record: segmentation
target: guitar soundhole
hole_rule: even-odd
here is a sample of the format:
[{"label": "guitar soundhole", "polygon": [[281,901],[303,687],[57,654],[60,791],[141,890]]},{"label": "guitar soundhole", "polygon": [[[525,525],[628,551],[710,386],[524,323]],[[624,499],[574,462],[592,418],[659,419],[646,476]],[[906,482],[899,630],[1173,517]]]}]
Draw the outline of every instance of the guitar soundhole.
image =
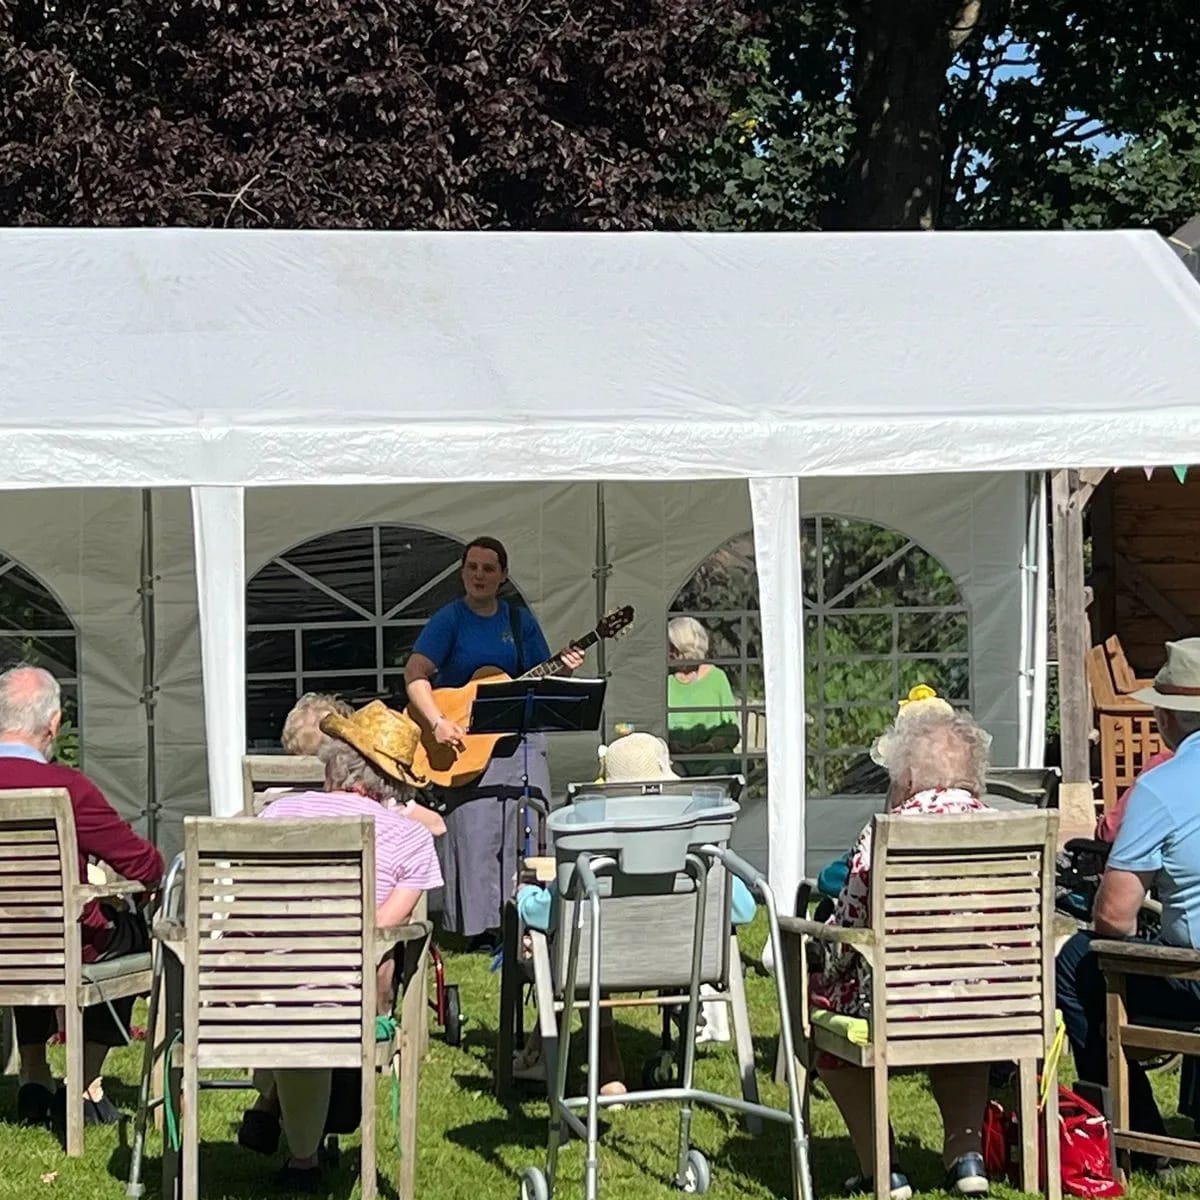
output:
[{"label": "guitar soundhole", "polygon": [[436,771],[442,772],[450,770],[455,764],[458,755],[453,747],[435,743],[429,750],[427,755],[431,768]]}]

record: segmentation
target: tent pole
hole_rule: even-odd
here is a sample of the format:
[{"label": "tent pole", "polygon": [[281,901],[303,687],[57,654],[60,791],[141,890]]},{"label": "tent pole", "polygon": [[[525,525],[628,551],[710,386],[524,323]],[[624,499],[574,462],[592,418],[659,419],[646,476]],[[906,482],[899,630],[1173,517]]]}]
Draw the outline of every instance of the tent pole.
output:
[{"label": "tent pole", "polygon": [[146,836],[150,842],[157,844],[159,804],[156,753],[156,705],[157,701],[155,591],[153,505],[151,489],[142,489],[142,540],[139,595],[141,611],[143,648],[143,682],[141,698],[145,713],[146,775]]},{"label": "tent pole", "polygon": [[[605,486],[602,480],[596,483],[596,534],[595,567],[593,574],[596,586],[596,618],[597,624],[607,613],[607,582],[612,570],[608,557],[606,522],[606,507]],[[607,678],[606,640],[601,638],[597,645],[598,674],[600,678]]]}]

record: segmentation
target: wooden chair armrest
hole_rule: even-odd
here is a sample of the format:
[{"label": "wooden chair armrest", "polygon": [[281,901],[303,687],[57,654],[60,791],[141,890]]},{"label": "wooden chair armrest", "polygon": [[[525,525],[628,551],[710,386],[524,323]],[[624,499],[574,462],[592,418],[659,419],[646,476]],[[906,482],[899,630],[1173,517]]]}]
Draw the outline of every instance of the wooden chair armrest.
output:
[{"label": "wooden chair armrest", "polygon": [[185,939],[186,931],[184,923],[180,920],[165,918],[154,922],[152,929],[153,937],[163,942],[180,942]]},{"label": "wooden chair armrest", "polygon": [[1141,701],[1131,698],[1123,699],[1119,697],[1112,701],[1107,700],[1096,702],[1094,706],[1097,712],[1106,715],[1124,716],[1129,715],[1143,715],[1149,717],[1152,713],[1152,708]]},{"label": "wooden chair armrest", "polygon": [[376,928],[376,956],[378,963],[398,946],[418,942],[428,942],[432,936],[433,928],[432,923],[426,920],[414,920],[400,925]]},{"label": "wooden chair armrest", "polygon": [[823,941],[868,947],[875,945],[875,934],[870,928],[845,928],[821,923],[802,918],[781,916],[778,923],[782,932]]},{"label": "wooden chair armrest", "polygon": [[101,884],[76,884],[77,895],[85,902],[92,900],[100,900],[112,897],[140,894],[147,890],[145,884],[134,881],[118,880]]},{"label": "wooden chair armrest", "polygon": [[431,935],[433,926],[431,922],[417,920],[393,926],[383,927],[377,927],[375,932],[376,940],[381,943],[386,942],[392,945],[420,940]]},{"label": "wooden chair armrest", "polygon": [[1116,968],[1118,972],[1133,974],[1148,973],[1138,968],[1148,969],[1150,973],[1160,974],[1164,968],[1174,967],[1186,971],[1193,971],[1200,968],[1200,951],[1176,947],[1111,939],[1096,939],[1091,944],[1091,949],[1102,959],[1102,967],[1107,964]]}]

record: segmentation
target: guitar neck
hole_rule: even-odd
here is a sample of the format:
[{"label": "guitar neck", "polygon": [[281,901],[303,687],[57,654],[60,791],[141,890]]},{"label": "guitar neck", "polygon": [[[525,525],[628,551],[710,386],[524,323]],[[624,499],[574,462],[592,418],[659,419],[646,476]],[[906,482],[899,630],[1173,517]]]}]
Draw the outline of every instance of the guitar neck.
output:
[{"label": "guitar neck", "polygon": [[[555,674],[563,668],[562,651],[520,676],[521,679],[538,679]],[[571,647],[581,651],[585,651],[598,642],[599,637],[596,631],[592,630],[581,638],[572,642]]]}]

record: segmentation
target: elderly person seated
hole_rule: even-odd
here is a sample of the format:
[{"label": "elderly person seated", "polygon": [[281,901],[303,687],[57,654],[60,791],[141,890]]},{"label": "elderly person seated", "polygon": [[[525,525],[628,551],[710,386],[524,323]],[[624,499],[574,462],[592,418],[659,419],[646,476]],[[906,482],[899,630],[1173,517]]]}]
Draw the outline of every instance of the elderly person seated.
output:
[{"label": "elderly person seated", "polygon": [[[706,661],[709,653],[709,633],[694,617],[679,616],[668,623],[668,641],[671,669],[668,678],[668,735],[671,751],[676,754],[723,753],[734,750],[741,735],[738,703],[726,671]],[[683,773],[692,776],[718,773],[729,768],[731,760],[702,760],[688,759]]]},{"label": "elderly person seated", "polygon": [[[281,746],[288,755],[297,756],[320,757],[322,748],[330,744],[331,736],[322,729],[322,722],[329,716],[344,719],[353,718],[355,711],[351,705],[333,694],[309,692],[301,696],[286,717],[281,737]],[[390,797],[385,803],[388,808],[397,808],[405,815],[425,826],[436,838],[446,833],[446,824],[441,815],[416,800],[410,789],[404,789],[408,799],[397,799],[398,793]],[[262,794],[263,803],[274,803],[281,797],[296,792],[294,787],[267,788]]]},{"label": "elderly person seated", "polygon": [[[933,707],[908,715],[877,743],[877,753],[889,772],[888,808],[895,815],[959,814],[991,811],[978,797],[983,793],[990,737],[967,715],[947,708]],[[981,1125],[988,1097],[989,1069],[987,1063],[930,1067],[930,1082],[944,1125],[943,1159],[948,1172],[947,1187],[963,1195],[983,1195],[989,1188],[981,1151]],[[816,1069],[845,1119],[860,1165],[860,1174],[846,1182],[849,1193],[870,1192],[873,1188],[873,1126],[870,1072],[822,1053]],[[869,974],[863,959],[847,948],[833,948],[822,971],[811,978],[812,1004],[842,1015],[862,1018],[868,1014],[870,993]],[[849,871],[829,923],[844,927],[863,927],[869,922],[872,825],[865,826],[852,850]],[[891,1200],[909,1200],[913,1191],[894,1157],[890,1167]]]},{"label": "elderly person seated", "polygon": [[[257,819],[295,821],[366,815],[374,819],[377,923],[381,928],[407,922],[422,893],[443,885],[431,832],[388,804],[406,805],[426,782],[412,772],[413,758],[421,731],[409,718],[375,701],[348,717],[334,712],[323,719],[321,729],[331,737],[319,750],[326,769],[326,791],[292,793],[271,804]],[[244,1113],[237,1140],[246,1148],[269,1155],[277,1149],[281,1126],[291,1154],[277,1181],[294,1190],[315,1191],[320,1183],[319,1149],[324,1132],[349,1132],[358,1125],[359,1084],[356,1073],[314,1069],[258,1071],[254,1080],[261,1094],[254,1107]],[[378,971],[378,1000],[380,1013],[390,1013],[394,998],[393,964],[388,959]]]},{"label": "elderly person seated", "polygon": [[[1200,951],[1200,715],[1200,637],[1167,644],[1167,662],[1155,678],[1153,687],[1133,693],[1134,698],[1152,706],[1159,732],[1174,756],[1137,777],[1103,874],[1093,909],[1093,931],[1079,932],[1066,943],[1057,958],[1056,989],[1079,1077],[1094,1083],[1107,1083],[1106,988],[1091,942],[1096,938],[1132,938],[1136,933],[1139,910],[1149,888],[1155,886],[1162,904],[1161,943]],[[1163,976],[1134,976],[1128,978],[1126,1001],[1131,1021],[1200,1022],[1200,983]],[[1129,1061],[1130,1124],[1133,1130],[1159,1136],[1167,1132],[1144,1068],[1136,1061]],[[1135,1154],[1134,1168],[1156,1167],[1160,1164]],[[1182,1107],[1195,1111],[1195,1097],[1186,1097]]]},{"label": "elderly person seated", "polygon": [[333,714],[346,718],[352,716],[354,710],[350,704],[333,694],[306,692],[297,701],[285,719],[281,737],[281,745],[286,754],[294,756],[317,756],[321,748],[330,739],[321,729],[321,723],[328,715]]},{"label": "elderly person seated", "polygon": [[[148,890],[139,898],[144,904],[161,880],[164,865],[159,851],[121,818],[95,784],[80,771],[51,761],[63,714],[59,684],[47,671],[31,666],[17,666],[0,674],[0,790],[58,788],[68,792],[74,816],[80,881],[86,880],[89,857],[106,863],[126,879],[144,884]],[[65,1133],[67,1103],[83,1104],[85,1124],[106,1124],[118,1122],[121,1114],[103,1094],[100,1079],[109,1048],[127,1044],[134,1001],[129,997],[83,1010],[83,1056],[85,1079],[91,1081],[86,1095],[71,1097],[53,1079],[47,1057],[47,1042],[57,1029],[54,1007],[16,1007],[14,1013],[21,1068],[16,1112],[22,1124],[48,1124]],[[90,901],[79,916],[82,961],[99,962],[149,950],[149,932],[141,913],[124,906]]]}]

